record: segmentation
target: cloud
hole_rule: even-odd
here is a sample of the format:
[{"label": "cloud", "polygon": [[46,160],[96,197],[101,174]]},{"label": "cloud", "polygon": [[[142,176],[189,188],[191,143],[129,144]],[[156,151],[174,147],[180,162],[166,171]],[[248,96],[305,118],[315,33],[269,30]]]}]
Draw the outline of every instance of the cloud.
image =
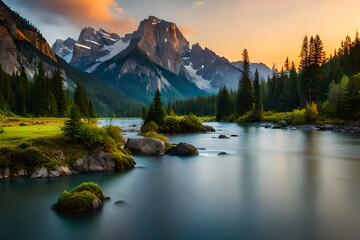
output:
[{"label": "cloud", "polygon": [[29,0],[27,1],[16,1],[20,4],[22,4],[33,11],[38,13],[42,17],[47,19],[52,15],[55,17],[62,17],[75,26],[82,28],[86,26],[90,26],[96,28],[103,28],[107,30],[122,33],[132,31],[136,28],[135,20],[126,16],[124,9],[119,6],[115,0],[38,0]]},{"label": "cloud", "polygon": [[183,34],[188,36],[197,35],[197,32],[194,30],[183,26],[179,26],[179,28],[182,33]]},{"label": "cloud", "polygon": [[194,4],[192,5],[197,6],[203,6],[207,3],[203,1],[197,1],[192,3]]}]

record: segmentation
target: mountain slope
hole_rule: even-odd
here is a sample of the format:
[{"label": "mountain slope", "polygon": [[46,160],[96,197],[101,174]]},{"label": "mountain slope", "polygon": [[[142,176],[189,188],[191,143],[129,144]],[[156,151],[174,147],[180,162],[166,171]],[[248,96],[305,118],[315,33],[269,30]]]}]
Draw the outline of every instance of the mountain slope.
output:
[{"label": "mountain slope", "polygon": [[100,65],[93,73],[95,76],[125,93],[129,96],[134,96],[143,102],[148,103],[150,102],[154,93],[158,89],[160,89],[164,99],[170,98],[174,99],[195,96],[204,95],[208,94],[198,88],[184,77],[177,75],[155,63],[148,57],[148,55],[136,46],[132,45],[113,58]]},{"label": "mountain slope", "polygon": [[32,54],[27,52],[26,46],[31,46],[36,49],[45,56],[56,62],[55,54],[51,50],[49,45],[38,30],[26,20],[6,6],[1,0],[0,3],[0,63],[5,71],[10,74],[11,74],[17,70],[21,64],[33,70],[36,56],[32,56]]},{"label": "mountain slope", "polygon": [[36,28],[26,20],[6,6],[1,0],[0,3],[0,63],[2,67],[7,73],[11,74],[17,71],[22,64],[25,67],[28,77],[32,78],[40,61],[44,62],[44,67],[47,74],[51,75],[56,68],[61,68],[62,75],[66,82],[65,84],[71,92],[73,91],[77,80],[81,81],[87,90],[94,103],[99,114],[108,116],[114,114],[125,116],[135,116],[134,112],[129,112],[130,110],[139,113],[140,108],[140,104],[130,99],[117,89],[107,85],[103,82],[86,73],[84,73],[72,67],[59,57],[55,56],[54,52],[50,49],[49,45]]},{"label": "mountain slope", "polygon": [[52,48],[55,53],[67,61],[71,65],[82,71],[91,72],[98,66],[103,62],[113,57],[120,52],[126,48],[129,44],[132,34],[127,34],[122,38],[115,33],[110,33],[102,29],[97,31],[91,27],[87,27],[82,30],[77,41],[70,38],[63,40],[59,39],[53,44]]}]

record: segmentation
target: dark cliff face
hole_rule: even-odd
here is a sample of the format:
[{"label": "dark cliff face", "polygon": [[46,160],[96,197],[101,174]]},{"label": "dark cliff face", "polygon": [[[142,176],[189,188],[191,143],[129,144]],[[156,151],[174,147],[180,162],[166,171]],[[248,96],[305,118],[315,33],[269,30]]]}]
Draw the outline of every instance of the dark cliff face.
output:
[{"label": "dark cliff face", "polygon": [[56,53],[71,65],[80,70],[85,71],[91,72],[101,63],[109,59],[127,47],[132,37],[132,34],[126,34],[122,39],[118,34],[114,33],[110,33],[102,29],[96,30],[90,27],[87,27],[82,30],[77,41],[70,38],[63,40],[59,39],[53,44],[52,48]]},{"label": "dark cliff face", "polygon": [[17,70],[21,63],[29,69],[35,69],[37,62],[36,56],[29,58],[30,53],[29,46],[34,49],[30,51],[39,51],[54,62],[57,62],[54,52],[51,49],[47,41],[42,36],[37,29],[19,15],[6,6],[3,2],[0,1],[0,63],[6,72],[11,73]]},{"label": "dark cliff face", "polygon": [[96,63],[96,60],[108,54],[108,51],[103,50],[104,46],[109,46],[114,44],[120,40],[120,36],[114,33],[109,33],[101,29],[99,31],[95,31],[95,29],[88,27],[89,28],[84,28],[81,32],[77,42],[74,47],[72,58],[70,64],[81,70],[86,70]]},{"label": "dark cliff face", "polygon": [[62,58],[63,58],[68,62],[71,60],[74,47],[77,41],[71,38],[67,38],[66,40],[62,40],[58,39],[52,46],[52,50],[59,56]]},{"label": "dark cliff face", "polygon": [[167,70],[179,75],[187,75],[180,54],[189,50],[189,43],[174,23],[169,22],[150,16],[149,18],[142,21],[137,30],[134,32],[131,44],[136,46],[147,54],[150,59]]}]

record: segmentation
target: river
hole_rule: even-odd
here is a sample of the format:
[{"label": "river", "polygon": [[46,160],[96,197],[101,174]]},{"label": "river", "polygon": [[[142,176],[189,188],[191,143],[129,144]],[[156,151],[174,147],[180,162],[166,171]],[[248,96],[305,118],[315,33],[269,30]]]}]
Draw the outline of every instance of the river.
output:
[{"label": "river", "polygon": [[[199,156],[191,157],[135,157],[138,167],[125,173],[99,173],[38,180],[21,179],[0,181],[0,239],[152,239],[182,239],[186,240],[199,239],[256,239],[360,239],[360,135],[352,134],[297,130],[266,129],[252,126],[244,126],[228,123],[210,123],[217,131],[216,133],[200,134],[186,134],[170,136],[170,142],[186,142],[202,149]],[[72,216],[58,214],[50,208],[63,190],[72,188],[84,181],[98,182],[106,194],[111,197],[99,211]],[[125,128],[134,124],[139,124],[139,120],[115,120],[111,123]],[[239,136],[228,139],[218,139],[219,134]],[[126,133],[127,138],[135,135],[135,133]],[[121,204],[114,204],[119,200],[125,201]],[[228,153],[218,156],[219,151]]]}]

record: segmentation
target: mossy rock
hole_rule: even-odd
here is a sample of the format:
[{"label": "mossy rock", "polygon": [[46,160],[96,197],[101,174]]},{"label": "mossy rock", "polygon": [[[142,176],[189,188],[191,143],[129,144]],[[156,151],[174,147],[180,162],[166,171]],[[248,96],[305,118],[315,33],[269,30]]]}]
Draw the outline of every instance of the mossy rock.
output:
[{"label": "mossy rock", "polygon": [[71,192],[65,191],[63,192],[58,199],[57,203],[52,206],[56,211],[68,213],[78,213],[91,211],[99,208],[102,206],[102,202],[105,198],[105,197],[101,188],[98,184],[91,182],[85,182],[75,187]]}]

